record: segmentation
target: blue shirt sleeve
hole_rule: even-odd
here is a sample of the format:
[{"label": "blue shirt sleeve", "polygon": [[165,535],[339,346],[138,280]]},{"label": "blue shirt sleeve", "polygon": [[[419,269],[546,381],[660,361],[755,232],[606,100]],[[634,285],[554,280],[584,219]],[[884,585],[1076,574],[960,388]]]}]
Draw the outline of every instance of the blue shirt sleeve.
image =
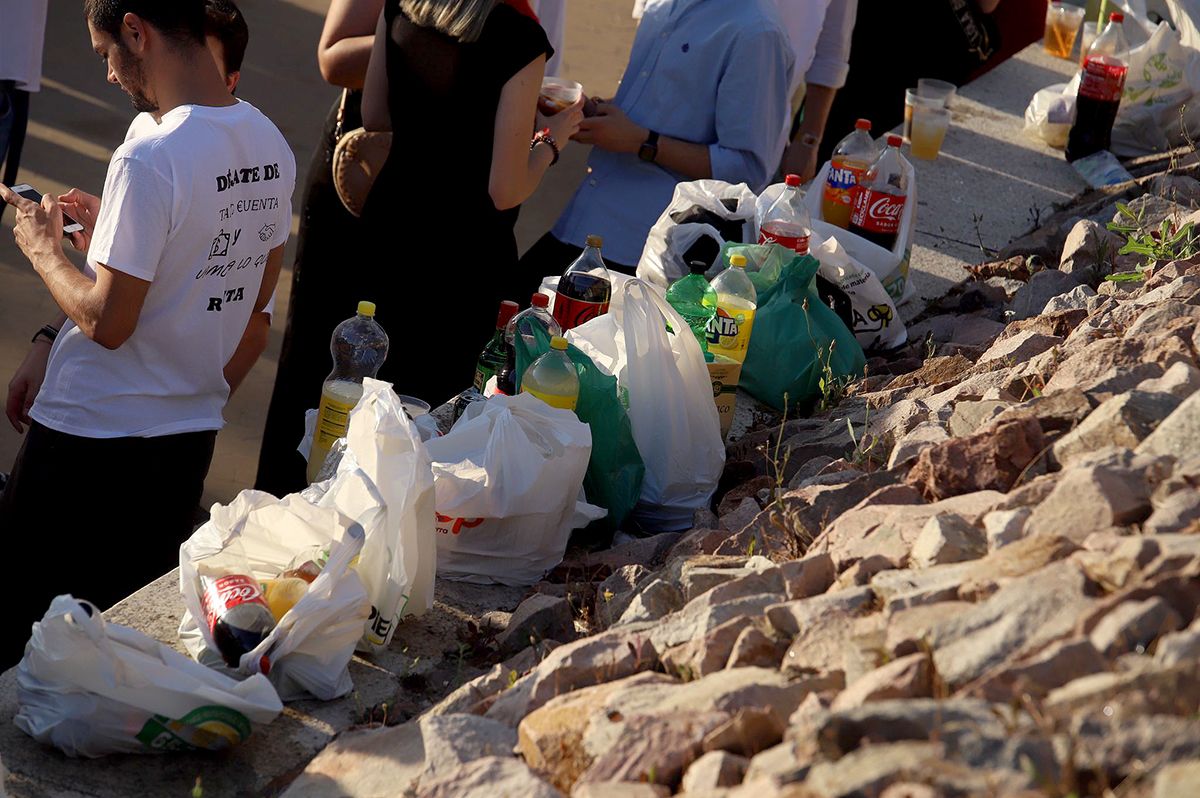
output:
[{"label": "blue shirt sleeve", "polygon": [[767,186],[781,158],[779,133],[790,110],[789,88],[794,67],[794,54],[784,32],[775,26],[741,32],[731,51],[728,65],[720,80],[716,103],[716,119],[717,141],[709,147],[712,177],[734,184],[745,182],[757,193]]}]

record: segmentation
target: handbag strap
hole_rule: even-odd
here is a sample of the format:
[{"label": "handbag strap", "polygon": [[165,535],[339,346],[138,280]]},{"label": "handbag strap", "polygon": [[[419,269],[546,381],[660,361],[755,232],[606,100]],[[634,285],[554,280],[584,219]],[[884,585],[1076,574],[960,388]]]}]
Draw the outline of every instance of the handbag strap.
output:
[{"label": "handbag strap", "polygon": [[338,109],[334,135],[334,141],[340,140],[343,134],[347,98],[350,90],[348,89],[343,89]]}]

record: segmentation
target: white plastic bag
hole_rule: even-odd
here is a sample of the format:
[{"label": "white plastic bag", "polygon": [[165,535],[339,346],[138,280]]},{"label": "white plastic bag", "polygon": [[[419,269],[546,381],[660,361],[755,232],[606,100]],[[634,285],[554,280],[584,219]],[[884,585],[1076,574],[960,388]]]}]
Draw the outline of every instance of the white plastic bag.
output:
[{"label": "white plastic bag", "polygon": [[588,521],[603,517],[605,511],[577,501],[591,453],[591,430],[570,411],[553,408],[530,394],[512,396],[497,395],[485,403],[475,403],[445,436],[427,444],[433,463],[438,519],[438,572],[444,579],[521,586],[534,584],[562,560],[572,528],[581,525],[576,519],[577,508]]},{"label": "white plastic bag", "polygon": [[[916,172],[912,165],[905,159],[904,164],[907,175],[908,191],[896,242],[890,251],[843,229],[825,223],[821,211],[821,197],[830,163],[826,161],[806,192],[804,200],[814,224],[814,231],[826,238],[835,235],[850,257],[875,274],[897,307],[915,296],[915,290],[909,278],[911,254],[916,226],[918,199]],[[759,198],[757,219],[761,221],[762,216],[783,190],[783,184],[777,184],[767,188]]]},{"label": "white plastic bag", "polygon": [[387,383],[367,378],[362,397],[350,416],[345,453],[332,480],[311,486],[300,495],[322,507],[334,508],[362,524],[367,536],[358,570],[371,603],[371,618],[359,647],[380,650],[389,644],[397,622],[405,615],[420,615],[432,607],[436,557],[434,493],[430,459],[415,424],[406,416],[399,398]]},{"label": "white plastic bag", "polygon": [[[699,255],[710,267],[727,240],[712,222],[687,221],[687,214],[694,209],[706,213],[725,227],[738,229],[737,238],[730,235],[728,240],[750,241],[756,230],[754,220],[756,201],[755,195],[745,183],[733,185],[717,180],[699,180],[677,184],[672,200],[651,229],[636,271],[637,277],[665,289],[672,283],[689,273],[689,255]],[[707,240],[702,247],[697,243]]]},{"label": "white plastic bag", "polygon": [[317,549],[329,551],[329,561],[304,596],[279,622],[263,642],[242,657],[238,670],[240,674],[266,673],[284,701],[311,695],[326,701],[347,694],[353,687],[347,667],[371,610],[363,583],[349,563],[363,551],[363,530],[359,525],[331,508],[317,508],[295,494],[280,500],[267,493],[245,490],[229,506],[215,505],[208,520],[180,548],[180,587],[186,610],[178,633],[187,650],[200,662],[218,669],[224,666],[204,616],[196,564],[238,541],[257,580],[277,578],[300,554]]},{"label": "white plastic bag", "polygon": [[1040,139],[1048,145],[1060,149],[1065,148],[1070,129],[1074,121],[1076,98],[1080,79],[1078,73],[1069,84],[1054,84],[1035,93],[1026,109],[1024,130],[1029,134]]},{"label": "white plastic bag", "polygon": [[852,257],[841,242],[845,231],[823,222],[815,222],[810,252],[820,262],[818,286],[818,293],[847,324],[864,350],[896,348],[907,342],[906,326],[899,316],[894,303],[877,276],[869,269]]},{"label": "white plastic bag", "polygon": [[712,384],[699,345],[686,323],[654,287],[636,278],[615,288],[610,312],[568,332],[567,339],[595,361],[595,365],[617,377],[622,394],[628,396],[628,411],[634,438],[646,466],[640,502],[631,515],[647,530],[676,531],[690,528],[695,510],[709,503],[723,469],[725,453],[716,406],[712,398]]},{"label": "white plastic bag", "polygon": [[271,723],[283,709],[277,693],[265,677],[258,674],[239,682],[208,668],[133,629],[106,622],[93,606],[64,594],[54,599],[43,619],[35,624],[32,638],[17,671],[17,714],[13,722],[37,741],[57,747],[69,756],[96,757],[113,753],[154,753],[191,750],[223,750],[248,738],[253,727]]},{"label": "white plastic bag", "polygon": [[1111,151],[1120,158],[1129,158],[1169,150],[1189,143],[1186,131],[1200,131],[1200,109],[1194,108],[1196,92],[1200,90],[1200,54],[1181,43],[1180,36],[1165,23],[1159,24],[1145,43],[1131,50],[1129,69],[1112,135]]}]

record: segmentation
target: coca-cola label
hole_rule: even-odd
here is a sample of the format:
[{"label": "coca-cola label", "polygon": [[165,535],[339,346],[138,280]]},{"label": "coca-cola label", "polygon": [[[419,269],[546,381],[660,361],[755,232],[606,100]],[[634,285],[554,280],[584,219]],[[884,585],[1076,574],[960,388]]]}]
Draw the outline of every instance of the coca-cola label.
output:
[{"label": "coca-cola label", "polygon": [[590,302],[565,296],[561,293],[556,293],[553,310],[553,317],[559,324],[564,332],[579,326],[593,318],[607,313],[609,309],[609,302]]},{"label": "coca-cola label", "polygon": [[215,629],[217,622],[233,607],[247,603],[258,603],[267,608],[259,583],[250,576],[234,574],[214,578],[210,577],[202,577],[204,589],[201,599],[209,629]]},{"label": "coca-cola label", "polygon": [[760,230],[760,234],[758,243],[761,245],[773,243],[794,251],[800,255],[804,255],[808,254],[810,236],[806,235],[802,236],[788,236],[771,233],[765,230]]},{"label": "coca-cola label", "polygon": [[855,192],[854,208],[851,221],[855,226],[872,233],[889,234],[898,232],[907,196],[899,196],[876,191],[870,188],[860,187]]},{"label": "coca-cola label", "polygon": [[1128,69],[1124,64],[1099,57],[1091,57],[1086,60],[1079,89],[1080,96],[1103,102],[1120,102]]}]

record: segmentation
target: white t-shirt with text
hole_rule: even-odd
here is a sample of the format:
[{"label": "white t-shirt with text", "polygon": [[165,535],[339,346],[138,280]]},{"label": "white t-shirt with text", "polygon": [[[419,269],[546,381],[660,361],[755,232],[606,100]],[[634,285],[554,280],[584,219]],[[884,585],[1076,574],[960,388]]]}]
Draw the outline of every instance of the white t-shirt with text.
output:
[{"label": "white t-shirt with text", "polygon": [[226,107],[183,105],[166,113],[157,129],[126,142],[113,154],[103,191],[101,209],[88,254],[88,272],[93,275],[98,264],[151,283],[134,332],[122,346],[111,351],[88,339],[71,321],[65,325],[52,350],[45,380],[30,415],[40,423],[59,432],[90,438],[147,437],[220,429],[229,389],[222,372],[237,348],[256,303],[269,251],[284,244],[290,231],[296,161],[282,134],[261,112],[245,101]]}]

